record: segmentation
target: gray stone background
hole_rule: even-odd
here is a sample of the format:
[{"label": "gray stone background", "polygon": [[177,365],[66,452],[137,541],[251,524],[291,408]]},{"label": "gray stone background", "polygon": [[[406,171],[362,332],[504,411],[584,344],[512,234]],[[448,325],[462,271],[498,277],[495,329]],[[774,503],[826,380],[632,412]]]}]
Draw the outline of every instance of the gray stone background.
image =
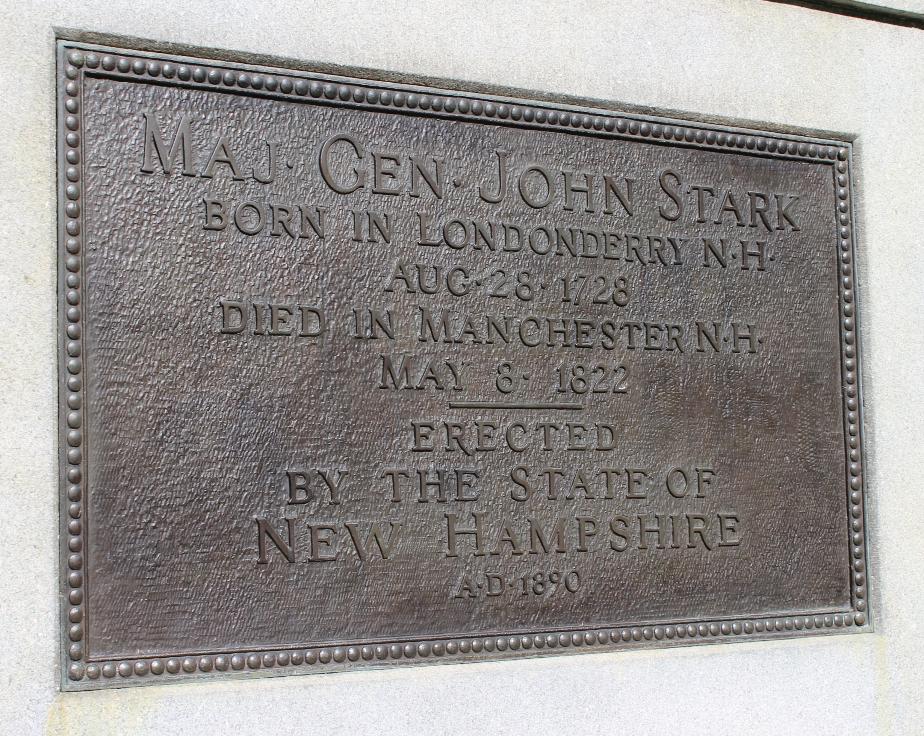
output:
[{"label": "gray stone background", "polygon": [[[921,510],[924,357],[921,174],[924,169],[924,31],[760,0],[515,2],[463,0],[411,4],[388,0],[240,3],[203,0],[49,2],[1,0],[0,27],[5,52],[0,80],[0,517],[0,734],[307,733],[561,733],[617,732],[629,734],[915,734],[924,731],[922,686],[924,562],[924,515]],[[629,109],[658,108],[685,117],[855,136],[868,495],[875,634],[472,664],[61,694],[58,688],[55,222],[54,45],[56,29],[71,29],[518,88],[613,101]],[[900,0],[895,7],[924,14],[920,0]]]}]

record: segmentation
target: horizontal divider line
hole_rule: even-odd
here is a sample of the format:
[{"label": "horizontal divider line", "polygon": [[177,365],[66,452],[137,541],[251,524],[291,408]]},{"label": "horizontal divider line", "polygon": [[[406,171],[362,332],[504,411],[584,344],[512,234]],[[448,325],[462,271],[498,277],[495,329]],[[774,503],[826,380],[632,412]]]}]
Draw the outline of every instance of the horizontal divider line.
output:
[{"label": "horizontal divider line", "polygon": [[503,402],[481,401],[449,401],[449,407],[453,409],[516,409],[559,410],[584,410],[583,404],[575,403],[535,403]]}]

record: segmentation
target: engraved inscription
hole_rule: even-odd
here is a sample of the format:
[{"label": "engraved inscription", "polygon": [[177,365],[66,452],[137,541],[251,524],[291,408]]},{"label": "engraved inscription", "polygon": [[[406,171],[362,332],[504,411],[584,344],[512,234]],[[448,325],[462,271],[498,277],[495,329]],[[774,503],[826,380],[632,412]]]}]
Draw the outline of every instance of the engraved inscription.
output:
[{"label": "engraved inscription", "polygon": [[184,673],[355,662],[630,643],[866,625],[866,603],[847,146],[831,142],[632,118],[607,112],[266,69],[250,69],[62,44],[63,193],[62,225],[62,268],[70,288],[62,315],[73,355],[61,370],[67,387],[66,488],[74,545],[66,591],[75,606],[68,681],[82,685],[116,674]]}]

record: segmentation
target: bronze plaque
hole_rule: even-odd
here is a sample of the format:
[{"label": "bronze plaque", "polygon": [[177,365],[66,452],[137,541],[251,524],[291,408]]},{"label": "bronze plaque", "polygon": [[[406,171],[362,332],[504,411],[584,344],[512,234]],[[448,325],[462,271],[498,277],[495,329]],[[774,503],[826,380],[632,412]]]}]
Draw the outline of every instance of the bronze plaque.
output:
[{"label": "bronze plaque", "polygon": [[234,673],[287,673],[865,630],[868,622],[850,143],[617,112],[600,107],[63,42],[59,44],[60,273],[63,650],[66,687],[83,688]]}]

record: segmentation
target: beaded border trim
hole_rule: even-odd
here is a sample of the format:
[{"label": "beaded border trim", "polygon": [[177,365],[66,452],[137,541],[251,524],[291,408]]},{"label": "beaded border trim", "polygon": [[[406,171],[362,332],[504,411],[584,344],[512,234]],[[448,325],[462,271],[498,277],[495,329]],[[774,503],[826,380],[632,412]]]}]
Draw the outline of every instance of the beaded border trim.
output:
[{"label": "beaded border trim", "polygon": [[[63,689],[78,690],[135,682],[174,681],[215,672],[285,673],[343,669],[356,661],[384,665],[410,661],[471,659],[487,652],[497,658],[525,653],[624,648],[653,642],[661,646],[702,641],[787,637],[801,633],[869,630],[859,369],[854,262],[855,250],[850,196],[852,151],[849,143],[738,129],[538,101],[530,102],[484,94],[420,88],[398,83],[344,79],[328,75],[58,41],[59,274],[61,359],[60,366],[61,485],[62,489]],[[831,164],[836,196],[840,271],[841,349],[852,597],[851,610],[709,621],[686,621],[510,635],[497,635],[264,650],[91,661],[86,648],[83,502],[85,490],[81,339],[82,242],[81,237],[81,176],[82,80],[86,74],[142,82],[151,82],[339,106],[394,111],[537,128],[563,130],[619,139],[673,142],[677,145]]]}]

